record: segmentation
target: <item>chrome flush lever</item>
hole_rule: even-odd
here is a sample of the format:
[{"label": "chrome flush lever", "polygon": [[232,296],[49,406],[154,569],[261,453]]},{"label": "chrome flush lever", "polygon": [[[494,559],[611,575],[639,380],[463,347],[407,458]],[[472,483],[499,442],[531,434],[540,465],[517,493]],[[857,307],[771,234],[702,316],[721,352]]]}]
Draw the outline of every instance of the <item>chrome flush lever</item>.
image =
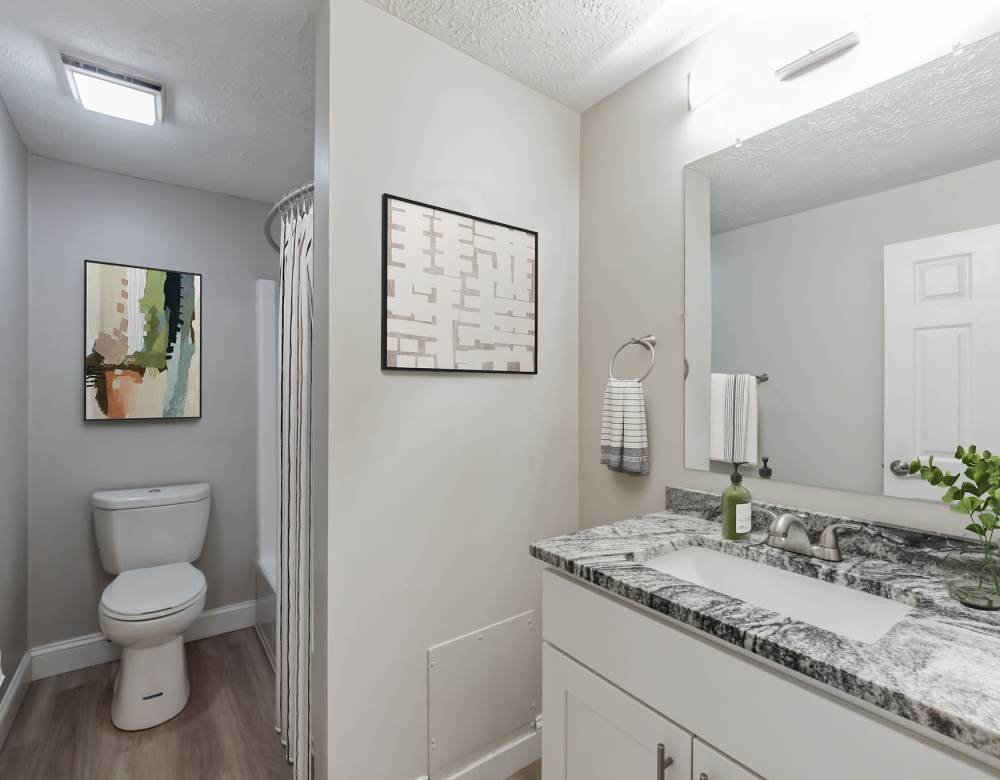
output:
[{"label": "chrome flush lever", "polygon": [[664,780],[666,770],[674,763],[674,759],[671,757],[666,755],[666,749],[664,743],[659,743],[657,747],[657,775],[656,780]]}]

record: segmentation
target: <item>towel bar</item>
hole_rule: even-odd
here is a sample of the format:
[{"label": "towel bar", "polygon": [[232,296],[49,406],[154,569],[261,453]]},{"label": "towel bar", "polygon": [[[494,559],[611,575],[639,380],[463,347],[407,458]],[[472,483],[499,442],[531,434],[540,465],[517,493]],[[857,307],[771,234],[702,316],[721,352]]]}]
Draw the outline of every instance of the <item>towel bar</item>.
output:
[{"label": "towel bar", "polygon": [[[769,381],[769,375],[765,373],[755,375],[758,384],[764,383]],[[684,367],[683,376],[685,380],[688,378],[689,372],[689,364],[686,356],[684,359]],[[620,351],[629,344],[627,344],[618,350]],[[650,369],[652,368],[652,363]],[[655,344],[655,337],[654,342]]]},{"label": "towel bar", "polygon": [[613,373],[613,368],[615,360],[622,351],[627,347],[633,345],[640,345],[646,348],[650,353],[650,363],[648,368],[645,373],[635,379],[635,381],[641,382],[649,375],[653,368],[655,361],[655,350],[656,338],[653,334],[648,334],[640,337],[631,339],[617,349],[612,358],[609,365],[609,379],[617,379]]}]

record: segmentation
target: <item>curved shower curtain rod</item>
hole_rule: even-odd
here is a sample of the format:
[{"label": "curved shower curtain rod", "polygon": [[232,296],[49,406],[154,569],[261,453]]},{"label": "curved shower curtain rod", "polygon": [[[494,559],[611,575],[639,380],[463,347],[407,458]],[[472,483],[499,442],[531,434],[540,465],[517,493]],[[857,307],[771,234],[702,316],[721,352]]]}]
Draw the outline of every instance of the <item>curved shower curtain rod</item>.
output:
[{"label": "curved shower curtain rod", "polygon": [[297,200],[307,195],[312,195],[314,190],[314,182],[311,180],[306,183],[289,192],[274,205],[268,213],[265,220],[264,229],[267,240],[276,251],[280,251],[280,247],[273,237],[271,228],[275,217],[279,214],[282,209],[290,205]]}]

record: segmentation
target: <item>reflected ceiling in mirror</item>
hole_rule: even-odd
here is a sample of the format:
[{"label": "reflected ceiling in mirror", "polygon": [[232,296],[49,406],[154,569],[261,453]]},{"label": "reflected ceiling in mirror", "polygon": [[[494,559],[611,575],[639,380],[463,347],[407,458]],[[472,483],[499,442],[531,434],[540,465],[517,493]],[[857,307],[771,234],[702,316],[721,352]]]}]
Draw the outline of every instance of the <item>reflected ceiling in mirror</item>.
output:
[{"label": "reflected ceiling in mirror", "polygon": [[[998,387],[990,355],[1000,339],[1000,38],[994,36],[689,165],[685,170],[686,298],[685,463],[690,468],[730,473],[734,443],[755,437],[744,473],[756,477],[768,456],[771,479],[861,492],[933,499],[937,492],[891,470],[891,462],[934,454],[943,459],[960,443],[1000,448],[1000,411],[978,387]],[[767,385],[725,383],[727,375],[770,375]]]}]

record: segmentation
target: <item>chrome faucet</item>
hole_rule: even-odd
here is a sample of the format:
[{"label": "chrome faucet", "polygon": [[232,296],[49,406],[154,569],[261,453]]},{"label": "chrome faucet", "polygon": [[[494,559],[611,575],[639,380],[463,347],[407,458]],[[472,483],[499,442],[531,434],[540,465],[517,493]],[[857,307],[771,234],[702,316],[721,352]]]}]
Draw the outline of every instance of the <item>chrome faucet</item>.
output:
[{"label": "chrome faucet", "polygon": [[792,513],[786,513],[779,516],[764,507],[756,507],[756,511],[761,511],[773,517],[764,543],[770,546],[784,551],[838,563],[842,559],[837,532],[841,529],[861,530],[862,525],[852,523],[834,523],[824,528],[820,535],[818,544],[813,544],[801,517]]}]

